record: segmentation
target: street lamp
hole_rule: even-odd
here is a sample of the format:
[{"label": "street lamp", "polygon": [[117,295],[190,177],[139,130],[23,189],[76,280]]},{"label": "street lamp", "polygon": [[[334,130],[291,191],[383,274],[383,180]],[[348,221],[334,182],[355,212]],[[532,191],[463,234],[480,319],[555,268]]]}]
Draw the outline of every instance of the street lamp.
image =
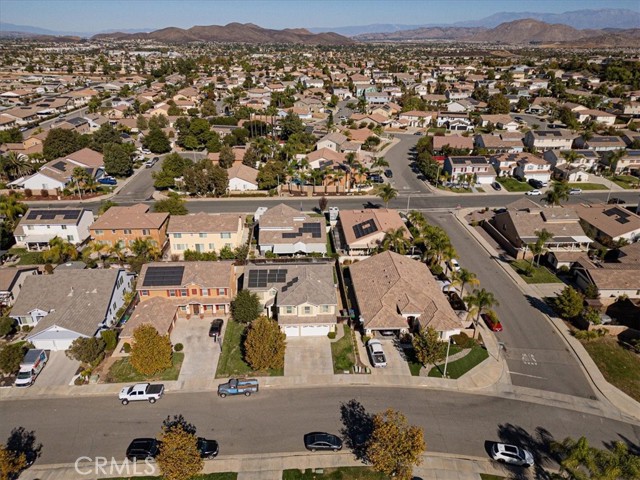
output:
[{"label": "street lamp", "polygon": [[448,360],[450,349],[451,341],[451,337],[448,337],[448,342],[446,356],[443,374],[443,378],[447,378],[447,372]]}]

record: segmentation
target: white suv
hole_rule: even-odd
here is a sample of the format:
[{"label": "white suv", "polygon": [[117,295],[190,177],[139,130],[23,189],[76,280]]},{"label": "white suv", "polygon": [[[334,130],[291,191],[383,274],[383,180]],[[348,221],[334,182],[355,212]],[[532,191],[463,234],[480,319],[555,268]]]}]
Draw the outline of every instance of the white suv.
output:
[{"label": "white suv", "polygon": [[491,449],[491,457],[495,460],[501,463],[506,463],[519,466],[529,467],[534,464],[534,459],[531,453],[517,446],[500,443],[495,443]]}]

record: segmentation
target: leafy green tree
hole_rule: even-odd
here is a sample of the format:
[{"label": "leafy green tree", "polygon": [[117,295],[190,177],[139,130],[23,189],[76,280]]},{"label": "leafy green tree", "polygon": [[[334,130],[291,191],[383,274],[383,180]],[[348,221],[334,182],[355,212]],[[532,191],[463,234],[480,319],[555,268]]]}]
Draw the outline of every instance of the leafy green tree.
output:
[{"label": "leafy green tree", "polygon": [[172,192],[167,199],[159,200],[154,203],[154,212],[164,212],[168,213],[172,215],[185,215],[189,212],[185,205],[185,201],[178,195]]},{"label": "leafy green tree", "polygon": [[22,142],[23,138],[22,133],[17,127],[6,130],[0,131],[0,144],[7,143],[17,143]]},{"label": "leafy green tree", "polygon": [[168,335],[160,335],[156,329],[151,325],[147,324],[142,324],[134,330],[133,335],[134,342],[131,349],[130,362],[134,369],[140,373],[146,375],[151,375],[171,367],[172,363],[172,346],[170,341]]},{"label": "leafy green tree", "polygon": [[409,425],[406,418],[402,413],[392,409],[388,409],[373,416],[373,431],[366,450],[366,455],[374,470],[399,480],[411,480],[412,476],[413,466],[419,466],[422,461],[422,456],[426,448],[423,429],[419,427]]},{"label": "leafy green tree", "polygon": [[13,318],[9,317],[0,317],[0,337],[5,337],[11,333],[15,330],[16,322]]},{"label": "leafy green tree", "polygon": [[561,318],[566,319],[572,319],[577,317],[582,312],[583,304],[583,298],[581,294],[571,286],[566,286],[553,301],[554,308]]},{"label": "leafy green tree", "polygon": [[47,135],[43,143],[43,155],[45,159],[49,161],[74,153],[82,148],[82,141],[79,133],[74,130],[70,130],[59,128],[52,128]]},{"label": "leafy green tree", "polygon": [[240,290],[231,304],[231,310],[234,320],[240,323],[250,323],[260,316],[263,309],[262,308],[259,297],[255,293],[248,290]]},{"label": "leafy green tree", "polygon": [[285,180],[285,163],[278,161],[268,161],[266,164],[262,165],[258,172],[257,179],[259,187],[262,190],[272,189],[277,187],[279,181],[282,182]]},{"label": "leafy green tree", "polygon": [[116,349],[118,338],[118,333],[114,330],[105,330],[101,332],[101,337],[105,344],[105,350],[110,352]]},{"label": "leafy green tree", "polygon": [[252,368],[259,371],[270,369],[280,369],[284,367],[284,357],[286,342],[286,335],[281,331],[277,322],[265,316],[260,316],[250,324],[244,344],[245,352],[245,359]]},{"label": "leafy green tree", "polygon": [[104,214],[107,210],[113,206],[117,206],[118,204],[117,203],[110,200],[106,200],[102,202],[98,211],[98,215],[100,215]]},{"label": "leafy green tree", "polygon": [[257,150],[254,147],[250,146],[246,150],[242,162],[243,164],[252,168],[255,168],[260,159],[259,158]]},{"label": "leafy green tree", "polygon": [[6,344],[0,348],[0,371],[6,374],[16,373],[19,370],[21,361],[22,361],[26,352],[26,349],[22,343],[14,343],[12,344]]},{"label": "leafy green tree", "polygon": [[28,464],[25,452],[19,452],[10,450],[8,446],[0,445],[0,480],[9,480],[17,478],[22,471],[27,468]]},{"label": "leafy green tree", "polygon": [[66,351],[66,355],[70,358],[90,365],[100,358],[104,351],[106,344],[104,339],[95,337],[79,337],[73,341],[70,348]]},{"label": "leafy green tree", "polygon": [[446,353],[447,344],[441,340],[439,334],[435,329],[429,327],[426,329],[421,329],[419,333],[414,335],[412,343],[418,361],[424,366],[435,364],[443,359]]},{"label": "leafy green tree", "polygon": [[189,480],[202,471],[205,461],[201,458],[198,446],[198,440],[195,427],[191,424],[187,423],[181,415],[173,417],[173,419],[167,418],[163,424],[160,439],[160,450],[156,459],[163,477],[168,480]]},{"label": "leafy green tree", "polygon": [[143,145],[151,151],[151,152],[159,154],[166,153],[170,151],[171,147],[169,139],[162,129],[158,128],[151,128],[148,133],[143,140]]},{"label": "leafy green tree", "polygon": [[203,116],[208,117],[215,116],[217,113],[217,111],[215,103],[211,100],[207,99],[202,103],[201,108],[201,112]]},{"label": "leafy green tree", "polygon": [[235,154],[230,146],[225,145],[221,148],[219,156],[219,165],[224,168],[227,169],[232,167],[234,163],[235,159]]},{"label": "leafy green tree", "polygon": [[148,126],[147,118],[140,114],[137,118],[136,121],[136,125],[137,129],[141,132],[149,127]]},{"label": "leafy green tree", "polygon": [[130,176],[133,172],[133,161],[131,157],[120,144],[116,143],[103,144],[105,171],[110,175],[125,177]]},{"label": "leafy green tree", "polygon": [[148,122],[148,128],[151,129],[159,129],[166,128],[168,125],[168,120],[166,116],[161,114],[154,114],[156,115],[152,115]]},{"label": "leafy green tree", "polygon": [[117,144],[121,144],[122,140],[118,131],[108,122],[106,122],[92,135],[92,139],[91,148],[96,151],[103,153],[105,145]]},{"label": "leafy green tree", "polygon": [[392,200],[398,196],[398,192],[391,184],[385,183],[381,185],[376,189],[376,194],[385,204],[385,208],[388,208],[388,203]]},{"label": "leafy green tree", "polygon": [[500,93],[490,96],[487,102],[487,107],[490,114],[508,114],[510,110],[510,106],[509,99]]},{"label": "leafy green tree", "polygon": [[290,112],[282,119],[281,124],[281,138],[286,141],[290,137],[295,134],[304,132],[305,128],[304,124],[297,114]]},{"label": "leafy green tree", "polygon": [[154,187],[158,189],[163,189],[170,188],[175,186],[175,178],[182,177],[184,174],[186,168],[194,164],[192,161],[179,155],[180,154],[174,152],[166,156],[163,160],[161,170],[158,172],[153,172],[154,183]]},{"label": "leafy green tree", "polygon": [[205,158],[184,170],[184,184],[185,190],[191,194],[202,195],[212,194],[218,197],[224,195],[228,188],[228,174],[227,170],[218,165],[213,165],[210,159]]}]

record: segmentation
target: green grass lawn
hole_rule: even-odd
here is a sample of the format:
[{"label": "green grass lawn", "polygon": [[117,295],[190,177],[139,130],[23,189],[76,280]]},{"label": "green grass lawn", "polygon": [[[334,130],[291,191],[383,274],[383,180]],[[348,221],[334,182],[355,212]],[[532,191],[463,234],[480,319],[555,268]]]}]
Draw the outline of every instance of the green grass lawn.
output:
[{"label": "green grass lawn", "polygon": [[44,262],[42,259],[41,252],[31,252],[24,248],[11,248],[8,252],[8,256],[15,255],[21,256],[18,265],[34,265],[43,264]]},{"label": "green grass lawn", "polygon": [[485,193],[485,190],[484,189],[480,187],[476,187],[476,191],[480,193]]},{"label": "green grass lawn", "polygon": [[620,346],[614,338],[610,337],[602,337],[597,339],[589,341],[582,341],[582,344],[590,355],[608,382],[618,388],[637,401],[640,401],[640,356]]},{"label": "green grass lawn", "polygon": [[350,371],[355,364],[355,356],[351,339],[351,330],[349,326],[345,324],[344,327],[344,333],[343,337],[336,341],[331,343],[331,347],[334,373],[337,374],[342,373],[345,371]]},{"label": "green grass lawn", "polygon": [[[423,367],[421,363],[417,359],[415,355],[415,350],[412,348],[407,348],[403,350],[408,362],[409,368],[412,376],[419,376],[420,372]],[[454,355],[462,350],[459,346],[451,345],[449,351],[450,356]]]},{"label": "green grass lawn", "polygon": [[110,368],[105,381],[108,383],[131,383],[149,381],[170,381],[177,380],[184,357],[184,352],[174,352],[172,356],[172,367],[162,371],[152,376],[148,377],[136,371],[130,363],[128,357],[117,360]]},{"label": "green grass lawn", "polygon": [[445,187],[441,185],[438,185],[437,188],[446,191],[450,191],[456,193],[472,193],[472,190],[469,188],[449,187]]},{"label": "green grass lawn", "polygon": [[[222,472],[218,473],[201,474],[195,476],[190,480],[236,480],[237,476],[237,472]],[[110,480],[160,480],[165,477],[153,476],[137,476],[133,477],[116,477],[118,478],[106,477]]]},{"label": "green grass lawn", "polygon": [[323,473],[314,473],[314,469],[307,469],[303,471],[296,469],[283,470],[282,480],[313,480],[317,479],[338,480],[356,479],[359,480],[387,480],[389,477],[368,467],[339,467],[335,468],[326,468],[322,469]]},{"label": "green grass lawn", "polygon": [[514,178],[510,177],[501,177],[496,180],[508,191],[511,192],[524,192],[528,191],[533,190],[532,186],[525,182],[521,182]]},{"label": "green grass lawn", "polygon": [[579,188],[586,191],[589,190],[607,190],[608,188],[604,185],[596,183],[576,182],[574,183],[570,183],[568,184],[570,188]]},{"label": "green grass lawn", "polygon": [[[448,378],[455,379],[459,378],[486,359],[488,357],[488,353],[484,348],[477,346],[471,348],[468,354],[463,357],[448,364],[447,369]],[[430,377],[442,378],[444,369],[444,362],[440,365],[437,365],[432,368],[428,375]]]},{"label": "green grass lawn", "polygon": [[242,348],[243,336],[245,326],[231,319],[228,322],[216,373],[216,378],[222,378],[253,375],[254,376],[264,375],[273,376],[281,376],[285,373],[283,369],[275,370],[270,370],[266,372],[256,372],[244,361]]},{"label": "green grass lawn", "polygon": [[557,276],[555,275],[545,267],[541,266],[539,267],[533,266],[532,274],[530,276],[525,274],[525,268],[531,263],[527,260],[522,260],[511,261],[510,266],[520,275],[523,280],[529,284],[548,283],[561,283]]},{"label": "green grass lawn", "polygon": [[612,177],[609,177],[609,179],[625,189],[630,189],[634,188],[634,185],[640,185],[640,179],[634,176],[628,175],[616,175]]}]

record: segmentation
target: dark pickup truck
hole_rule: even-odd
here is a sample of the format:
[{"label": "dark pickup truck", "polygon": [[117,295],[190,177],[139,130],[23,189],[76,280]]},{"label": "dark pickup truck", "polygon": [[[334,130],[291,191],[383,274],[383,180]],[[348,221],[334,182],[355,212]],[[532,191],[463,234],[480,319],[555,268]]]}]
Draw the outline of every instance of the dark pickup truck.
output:
[{"label": "dark pickup truck", "polygon": [[228,395],[243,395],[248,396],[259,391],[258,379],[230,379],[229,381],[218,386],[218,394],[221,398],[225,398]]}]

